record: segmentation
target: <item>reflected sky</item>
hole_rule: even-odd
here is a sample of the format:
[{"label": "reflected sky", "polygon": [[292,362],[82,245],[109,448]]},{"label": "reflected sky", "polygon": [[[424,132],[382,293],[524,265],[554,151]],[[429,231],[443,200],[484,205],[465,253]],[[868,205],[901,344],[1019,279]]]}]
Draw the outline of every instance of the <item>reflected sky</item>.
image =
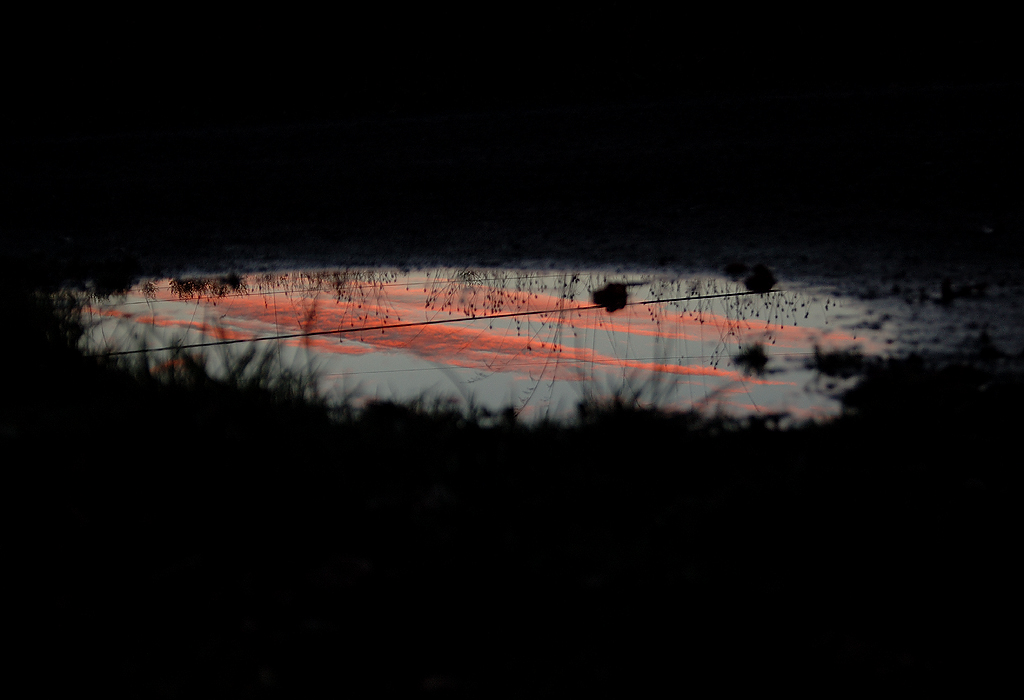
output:
[{"label": "reflected sky", "polygon": [[[215,374],[234,354],[254,345],[279,351],[278,367],[316,372],[321,389],[331,400],[441,400],[498,412],[510,406],[524,419],[571,419],[582,400],[607,400],[617,395],[628,402],[671,410],[698,409],[737,415],[785,413],[799,420],[837,413],[839,405],[821,386],[821,378],[806,365],[817,347],[879,353],[882,344],[836,325],[836,300],[806,292],[749,293],[741,282],[715,277],[684,279],[638,274],[510,270],[419,270],[352,269],[149,281],[120,296],[91,302],[88,342],[90,352],[148,350],[149,363],[167,362],[173,345],[204,355]],[[627,284],[628,306],[612,312],[593,304],[593,293],[611,283]],[[746,351],[757,345],[762,345],[769,361],[760,374],[743,362]]]}]

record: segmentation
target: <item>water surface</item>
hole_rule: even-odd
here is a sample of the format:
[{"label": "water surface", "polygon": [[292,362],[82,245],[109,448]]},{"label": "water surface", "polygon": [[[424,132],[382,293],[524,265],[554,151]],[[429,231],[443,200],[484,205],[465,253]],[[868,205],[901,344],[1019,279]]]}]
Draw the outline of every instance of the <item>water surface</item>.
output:
[{"label": "water surface", "polygon": [[[847,316],[839,301],[823,293],[777,289],[765,294],[750,293],[741,281],[720,277],[678,278],[653,274],[623,274],[599,271],[440,269],[425,270],[357,269],[282,272],[224,277],[150,280],[117,297],[93,301],[88,308],[92,321],[87,341],[92,351],[135,352],[146,347],[146,360],[154,367],[171,360],[176,347],[202,356],[215,375],[247,349],[276,353],[272,366],[282,370],[314,372],[319,389],[332,400],[360,404],[369,400],[448,402],[498,413],[510,407],[523,419],[569,419],[582,401],[618,401],[670,410],[700,410],[734,415],[785,414],[797,419],[824,417],[839,411],[834,389],[810,365],[816,349],[880,353],[886,341],[836,321]],[[611,284],[626,285],[626,307],[611,311],[594,303],[594,293]],[[760,351],[768,360],[762,367],[755,361]]]}]

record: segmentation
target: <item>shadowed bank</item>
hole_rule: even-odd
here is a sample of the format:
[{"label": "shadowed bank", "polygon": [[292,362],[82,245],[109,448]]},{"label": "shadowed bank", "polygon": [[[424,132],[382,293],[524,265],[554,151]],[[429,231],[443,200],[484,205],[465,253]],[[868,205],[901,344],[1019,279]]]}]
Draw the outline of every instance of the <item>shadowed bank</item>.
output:
[{"label": "shadowed bank", "polygon": [[1010,568],[1020,477],[1003,460],[1019,420],[1019,383],[967,365],[933,370],[919,360],[879,363],[848,356],[818,358],[822,371],[840,376],[858,363],[864,379],[845,399],[847,414],[832,423],[779,430],[771,419],[734,420],[636,410],[617,403],[583,406],[577,427],[519,426],[511,414],[490,419],[426,407],[375,404],[358,413],[331,413],[304,392],[301,378],[270,383],[261,372],[215,381],[187,357],[157,372],[84,357],[67,345],[81,335],[74,308],[62,308],[26,297],[13,307],[22,335],[3,347],[5,367],[16,367],[2,406],[5,451],[47,456],[8,473],[21,533],[13,554],[30,622],[25,646],[55,669],[43,682],[65,688],[100,682],[109,692],[277,696],[319,692],[528,694],[710,682],[749,687],[775,681],[814,687],[984,685],[1007,675],[1011,650],[1002,643],[1017,582]]}]

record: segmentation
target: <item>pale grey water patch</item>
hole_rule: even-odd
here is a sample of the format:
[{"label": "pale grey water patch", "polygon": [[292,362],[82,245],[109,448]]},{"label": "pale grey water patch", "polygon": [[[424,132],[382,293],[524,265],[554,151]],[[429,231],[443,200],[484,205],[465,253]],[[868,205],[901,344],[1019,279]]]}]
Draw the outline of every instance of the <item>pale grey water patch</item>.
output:
[{"label": "pale grey water patch", "polygon": [[[279,352],[274,365],[281,371],[313,371],[320,391],[331,400],[361,403],[370,400],[446,402],[497,412],[512,407],[522,419],[571,419],[582,401],[622,400],[635,405],[682,411],[694,409],[740,416],[786,414],[798,420],[831,416],[840,411],[836,386],[810,367],[817,349],[882,354],[895,347],[885,324],[873,325],[873,312],[859,299],[840,299],[815,288],[786,289],[781,283],[768,294],[753,294],[739,281],[715,276],[679,278],[659,273],[445,268],[414,270],[360,268],[339,270],[295,271],[205,278],[149,280],[118,297],[94,300],[88,308],[91,319],[86,341],[91,352],[137,352],[146,347],[146,360],[154,367],[171,360],[175,346],[203,356],[214,375],[252,344]],[[594,293],[610,284],[625,285],[627,306],[612,311],[593,305]],[[761,351],[767,360],[762,368],[756,360]]]}]

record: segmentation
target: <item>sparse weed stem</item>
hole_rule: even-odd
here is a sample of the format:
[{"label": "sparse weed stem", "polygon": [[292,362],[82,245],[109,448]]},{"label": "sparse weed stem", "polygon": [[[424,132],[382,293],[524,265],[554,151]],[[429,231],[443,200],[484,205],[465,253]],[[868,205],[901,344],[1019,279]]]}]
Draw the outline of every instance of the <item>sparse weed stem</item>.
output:
[{"label": "sparse weed stem", "polygon": [[581,427],[592,426],[600,424],[635,424],[639,422],[650,423],[659,420],[677,420],[679,416],[689,415],[689,412],[668,412],[653,405],[642,402],[637,394],[620,392],[604,400],[593,400],[581,402],[578,406],[578,411],[576,425]]}]

